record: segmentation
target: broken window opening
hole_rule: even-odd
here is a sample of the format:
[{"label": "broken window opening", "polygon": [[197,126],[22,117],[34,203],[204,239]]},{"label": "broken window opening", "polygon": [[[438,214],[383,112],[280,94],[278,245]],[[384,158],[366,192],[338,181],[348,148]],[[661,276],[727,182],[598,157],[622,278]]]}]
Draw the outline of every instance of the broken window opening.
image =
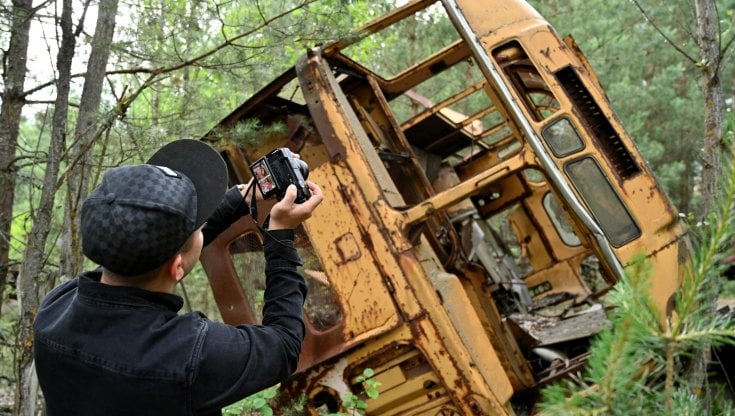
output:
[{"label": "broken window opening", "polygon": [[[305,279],[309,290],[304,307],[305,315],[315,329],[321,331],[326,330],[338,324],[342,319],[342,314],[323,268],[302,226],[295,229],[295,244],[297,251],[303,262],[303,266],[299,266],[297,270]],[[229,249],[235,269],[248,303],[257,323],[262,323],[262,310],[264,305],[265,279],[265,263],[261,234],[254,232],[249,232],[231,243]]]},{"label": "broken window opening", "polygon": [[[482,154],[502,152],[496,163],[516,153],[520,148],[519,144],[511,143],[516,140],[506,118],[500,112],[487,91],[487,82],[470,57],[422,82],[390,102],[391,109],[395,112],[398,121],[402,121],[401,128],[408,141],[423,159],[432,158],[440,162],[446,161],[455,166],[468,161]],[[425,171],[430,181],[434,179],[434,171]],[[406,109],[410,105],[410,114]]]},{"label": "broken window opening", "polygon": [[524,105],[526,110],[537,123],[550,117],[559,111],[560,104],[518,41],[512,41],[493,50],[493,56],[498,63]]},{"label": "broken window opening", "polygon": [[441,3],[437,1],[424,9],[370,35],[347,47],[341,51],[343,55],[384,79],[392,79],[407,71],[418,62],[425,60],[443,48],[457,41],[460,37],[447,15]]},{"label": "broken window opening", "polygon": [[605,278],[605,274],[601,267],[599,259],[595,255],[590,255],[583,260],[580,264],[579,271],[579,275],[580,275],[590,291],[594,294],[599,294],[607,290],[611,287],[611,283]]},{"label": "broken window opening", "polygon": [[263,253],[263,248],[261,236],[255,232],[250,232],[242,236],[230,244],[229,250],[236,273],[239,278],[241,286],[246,297],[248,305],[257,323],[262,322],[263,295],[265,288],[265,261]]},{"label": "broken window opening", "polygon": [[[475,65],[468,59],[423,82],[391,102],[391,107],[398,115],[401,127],[408,141],[415,146],[444,158],[464,158],[480,150],[489,148],[489,145],[498,140],[498,132],[505,128],[505,120],[485,91],[486,81]],[[406,117],[405,105],[400,105],[407,100],[412,105],[410,118]]]},{"label": "broken window opening", "polygon": [[543,197],[543,204],[544,208],[561,239],[566,245],[573,247],[581,245],[581,241],[575,232],[571,223],[562,208],[556,196],[550,192]]},{"label": "broken window opening", "polygon": [[278,96],[288,101],[302,105],[306,105],[306,101],[303,94],[298,78],[294,78],[281,88],[278,94]]}]

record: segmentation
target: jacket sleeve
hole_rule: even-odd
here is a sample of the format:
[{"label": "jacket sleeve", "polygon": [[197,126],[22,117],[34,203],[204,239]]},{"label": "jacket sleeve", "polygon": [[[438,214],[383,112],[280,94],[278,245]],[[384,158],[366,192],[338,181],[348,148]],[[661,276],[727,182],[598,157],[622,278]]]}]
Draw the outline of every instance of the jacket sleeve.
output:
[{"label": "jacket sleeve", "polygon": [[207,221],[202,230],[204,238],[204,245],[207,245],[216,239],[218,235],[243,216],[249,214],[249,206],[242,196],[238,187],[234,186],[225,193],[223,200]]},{"label": "jacket sleeve", "polygon": [[193,381],[192,395],[196,412],[211,412],[286,379],[296,370],[305,330],[302,312],[307,289],[304,279],[295,269],[302,262],[293,246],[293,230],[278,230],[268,232],[265,237],[264,251],[266,259],[266,287],[264,297],[262,325],[246,325],[232,326],[205,320],[206,325],[199,357],[195,359],[196,370]]}]

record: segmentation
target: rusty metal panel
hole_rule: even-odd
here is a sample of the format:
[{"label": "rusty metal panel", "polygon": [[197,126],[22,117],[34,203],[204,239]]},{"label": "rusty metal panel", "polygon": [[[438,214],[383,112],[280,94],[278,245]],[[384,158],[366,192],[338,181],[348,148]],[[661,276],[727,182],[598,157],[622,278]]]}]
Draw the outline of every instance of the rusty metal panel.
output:
[{"label": "rusty metal panel", "polygon": [[[487,34],[498,31],[509,26],[521,26],[526,27],[536,22],[546,24],[542,16],[526,2],[518,0],[502,1],[488,1],[456,0],[455,2],[460,12],[469,22],[480,39]],[[445,2],[447,8],[454,6]]]},{"label": "rusty metal panel", "polygon": [[[373,237],[364,233],[350,205],[356,203],[359,196],[335,192],[326,192],[322,205],[304,225],[325,268],[326,274],[343,310],[345,341],[358,342],[395,326],[401,319],[395,308],[392,298],[371,248]],[[349,182],[349,177],[342,176],[338,178],[334,171],[327,165],[323,165],[309,174],[311,179],[325,189],[333,190],[344,189],[355,189],[355,185]]]}]

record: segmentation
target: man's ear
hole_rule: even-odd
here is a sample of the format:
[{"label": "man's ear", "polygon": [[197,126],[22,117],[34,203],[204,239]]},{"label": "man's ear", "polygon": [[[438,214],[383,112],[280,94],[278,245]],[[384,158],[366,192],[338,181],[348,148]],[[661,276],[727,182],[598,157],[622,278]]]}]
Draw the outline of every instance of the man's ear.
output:
[{"label": "man's ear", "polygon": [[169,276],[176,282],[179,282],[185,275],[185,271],[183,265],[183,260],[182,256],[179,252],[169,260],[169,264],[167,268]]}]

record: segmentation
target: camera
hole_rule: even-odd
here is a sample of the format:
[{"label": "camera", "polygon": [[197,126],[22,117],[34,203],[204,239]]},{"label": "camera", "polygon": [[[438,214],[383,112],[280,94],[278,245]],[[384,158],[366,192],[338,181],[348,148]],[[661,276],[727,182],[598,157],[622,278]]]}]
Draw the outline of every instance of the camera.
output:
[{"label": "camera", "polygon": [[306,182],[309,172],[308,165],[303,161],[294,157],[291,151],[287,148],[277,148],[250,165],[250,169],[261,192],[265,200],[274,194],[279,201],[284,197],[287,188],[290,184],[294,184],[297,189],[296,203],[301,203],[307,200],[311,195],[310,190]]}]

